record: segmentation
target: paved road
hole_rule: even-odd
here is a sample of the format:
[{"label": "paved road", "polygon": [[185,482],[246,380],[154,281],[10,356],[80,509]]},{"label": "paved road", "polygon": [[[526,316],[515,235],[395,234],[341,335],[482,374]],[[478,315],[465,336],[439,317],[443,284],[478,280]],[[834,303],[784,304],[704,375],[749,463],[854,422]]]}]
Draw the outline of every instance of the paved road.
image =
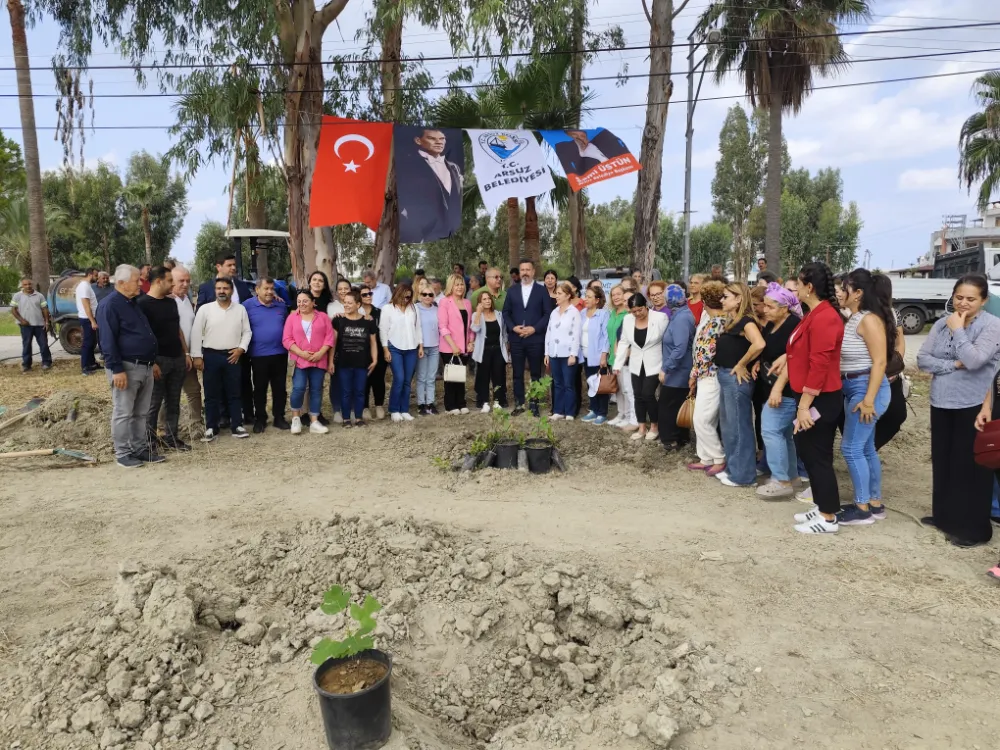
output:
[{"label": "paved road", "polygon": [[[19,362],[21,354],[21,340],[19,336],[0,336],[0,364],[14,364]],[[59,342],[50,340],[50,349],[54,359],[58,360],[67,359],[74,359],[75,357],[65,352]],[[39,364],[37,344],[33,344],[33,351],[35,355],[36,366]]]},{"label": "paved road", "polygon": [[[13,336],[0,336],[0,363],[10,364],[19,360],[21,349],[21,342],[19,337]],[[906,352],[905,361],[908,366],[915,366],[917,353],[927,337],[926,333],[906,337]],[[50,344],[54,359],[73,359],[74,357],[65,352],[59,344],[55,342]],[[37,345],[35,351],[37,355]]]}]

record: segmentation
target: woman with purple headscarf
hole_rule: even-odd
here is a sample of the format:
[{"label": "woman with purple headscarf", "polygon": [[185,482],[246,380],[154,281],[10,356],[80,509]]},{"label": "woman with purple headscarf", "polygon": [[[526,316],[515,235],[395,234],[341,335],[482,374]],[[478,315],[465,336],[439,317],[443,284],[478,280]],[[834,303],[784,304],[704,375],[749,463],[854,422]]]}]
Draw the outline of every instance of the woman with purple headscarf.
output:
[{"label": "woman with purple headscarf", "polygon": [[768,374],[773,362],[786,353],[788,339],[801,320],[801,308],[797,295],[772,282],[767,287],[764,301],[766,325],[763,330],[765,347],[760,359],[757,377],[768,385],[769,397],[761,416],[761,429],[765,450],[765,458],[771,472],[771,481],[757,488],[757,494],[768,499],[785,499],[794,495],[793,479],[798,476],[796,451],[793,436],[793,427],[797,406],[797,401],[787,379],[787,372],[774,376]]}]

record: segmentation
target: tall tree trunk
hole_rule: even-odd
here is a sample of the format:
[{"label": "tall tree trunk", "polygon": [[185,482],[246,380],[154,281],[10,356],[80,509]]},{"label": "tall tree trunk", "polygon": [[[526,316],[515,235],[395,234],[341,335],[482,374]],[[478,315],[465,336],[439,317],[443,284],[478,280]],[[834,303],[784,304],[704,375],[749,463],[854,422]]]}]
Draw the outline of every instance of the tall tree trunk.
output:
[{"label": "tall tree trunk", "polygon": [[29,254],[31,265],[31,276],[36,289],[45,294],[49,288],[50,261],[45,228],[44,207],[37,136],[26,34],[24,5],[20,0],[7,0],[11,23],[14,59],[23,138],[29,224]]},{"label": "tall tree trunk", "polygon": [[765,198],[765,219],[766,223],[765,242],[765,255],[769,268],[780,269],[781,241],[782,153],[782,109],[780,89],[780,70],[772,70],[772,88],[777,93],[772,93],[769,105],[769,121],[767,179]]},{"label": "tall tree trunk", "polygon": [[[256,150],[256,143],[253,150],[247,148],[244,175],[245,179],[246,217],[247,227],[253,229],[266,229],[266,208],[262,196],[260,181],[260,171],[261,165]],[[257,260],[256,265],[258,278],[269,276],[268,250],[269,245],[265,243],[256,245]]]},{"label": "tall tree trunk", "polygon": [[102,242],[101,242],[104,265],[104,270],[110,274],[111,272],[110,247],[109,238],[107,234],[103,234],[101,238]]},{"label": "tall tree trunk", "polygon": [[[383,12],[389,19],[384,25],[382,36],[381,77],[383,100],[383,116],[389,122],[398,122],[401,118],[401,50],[404,13],[400,5],[403,0],[381,0],[389,6]],[[399,226],[398,203],[395,160],[393,155],[386,186],[385,206],[375,240],[375,271],[378,280],[392,285],[399,258]]]},{"label": "tall tree trunk", "polygon": [[289,250],[292,269],[297,285],[304,286],[308,273],[321,265],[330,268],[330,252],[321,228],[312,229],[309,225],[309,204],[323,109],[322,39],[324,32],[346,6],[347,0],[331,0],[317,12],[314,0],[300,0],[290,4],[278,3],[279,39],[288,69],[288,78],[285,96],[284,165],[288,189]]},{"label": "tall tree trunk", "polygon": [[[571,191],[568,200],[568,212],[571,230],[570,234],[572,258],[575,275],[580,279],[586,279],[590,274],[590,266],[585,225],[584,203],[580,194]],[[573,126],[580,127],[583,96],[582,85],[582,76],[584,64],[584,54],[578,53],[573,56],[570,68],[569,95]],[[584,49],[584,31],[587,24],[587,0],[575,0],[572,19],[573,41],[573,49],[578,50]]]},{"label": "tall tree trunk", "polygon": [[645,278],[650,278],[654,265],[659,229],[663,150],[669,100],[672,95],[671,58],[674,35],[672,26],[673,0],[653,0],[650,16],[650,73],[647,86],[647,106],[640,153],[641,169],[638,173],[632,255],[632,267],[641,271]]},{"label": "tall tree trunk", "polygon": [[518,267],[521,255],[520,246],[520,212],[518,198],[507,198],[507,212],[508,245],[510,268]]},{"label": "tall tree trunk", "polygon": [[527,197],[526,202],[524,229],[524,249],[525,255],[533,261],[537,267],[541,267],[540,248],[540,241],[538,220],[535,197]]},{"label": "tall tree trunk", "polygon": [[569,217],[572,257],[574,272],[578,279],[585,280],[590,276],[590,264],[585,225],[585,204],[581,193],[570,193],[567,211]]},{"label": "tall tree trunk", "polygon": [[147,265],[152,265],[152,244],[149,208],[144,206],[141,210],[141,215],[145,244],[145,260]]}]

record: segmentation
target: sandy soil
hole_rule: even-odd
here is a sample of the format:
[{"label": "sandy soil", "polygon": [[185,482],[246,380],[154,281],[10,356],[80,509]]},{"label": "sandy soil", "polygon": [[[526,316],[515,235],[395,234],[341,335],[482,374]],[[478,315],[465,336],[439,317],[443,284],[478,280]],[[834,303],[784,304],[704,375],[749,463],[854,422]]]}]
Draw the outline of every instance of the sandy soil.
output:
[{"label": "sandy soil", "polygon": [[[44,629],[65,623],[111,589],[117,562],[126,558],[176,566],[209,557],[222,543],[348,510],[445,523],[536,560],[593,564],[626,582],[640,569],[652,580],[681,593],[692,628],[760,672],[739,716],[674,741],[679,748],[890,748],[901,750],[995,747],[1000,725],[994,709],[1000,681],[1000,589],[982,575],[998,559],[995,546],[960,552],[901,512],[873,527],[844,530],[834,538],[802,537],[791,530],[791,516],[802,503],[763,503],[749,490],[729,489],[684,469],[682,457],[666,457],[658,446],[628,442],[619,432],[575,423],[556,426],[570,471],[541,477],[491,471],[465,476],[441,471],[430,462],[433,456],[456,457],[487,418],[475,415],[422,420],[403,426],[380,423],[364,431],[335,429],[329,436],[292,436],[271,431],[246,441],[224,440],[129,474],[108,463],[83,467],[46,459],[0,465],[0,671]],[[886,500],[891,509],[919,516],[929,508],[930,467],[926,386],[921,384],[903,433],[884,451]],[[307,673],[296,675],[292,664],[283,667],[295,689],[268,704],[274,723],[258,747],[322,747]],[[0,436],[4,451],[19,446],[16,432]],[[847,500],[851,486],[841,462],[841,494]],[[0,369],[0,391],[14,374]],[[468,741],[452,737],[444,746],[465,747]],[[644,747],[641,740],[623,740],[623,746]],[[402,717],[417,725],[426,719],[416,715]]]}]

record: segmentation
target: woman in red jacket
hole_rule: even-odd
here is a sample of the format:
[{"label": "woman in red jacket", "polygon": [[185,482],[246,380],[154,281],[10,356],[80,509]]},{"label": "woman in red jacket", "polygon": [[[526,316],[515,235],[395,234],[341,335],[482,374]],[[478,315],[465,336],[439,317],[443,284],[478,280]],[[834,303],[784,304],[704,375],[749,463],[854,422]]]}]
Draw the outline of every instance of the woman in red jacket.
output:
[{"label": "woman in red jacket", "polygon": [[825,263],[816,262],[805,265],[799,275],[797,294],[799,299],[810,311],[791,335],[786,349],[787,375],[791,387],[798,399],[795,427],[796,449],[807,470],[816,507],[806,513],[796,514],[796,531],[808,534],[836,533],[838,529],[837,513],[840,509],[840,498],[836,475],[833,468],[835,435],[844,406],[840,368],[840,357],[844,331],[844,323],[837,300],[833,273]]}]

